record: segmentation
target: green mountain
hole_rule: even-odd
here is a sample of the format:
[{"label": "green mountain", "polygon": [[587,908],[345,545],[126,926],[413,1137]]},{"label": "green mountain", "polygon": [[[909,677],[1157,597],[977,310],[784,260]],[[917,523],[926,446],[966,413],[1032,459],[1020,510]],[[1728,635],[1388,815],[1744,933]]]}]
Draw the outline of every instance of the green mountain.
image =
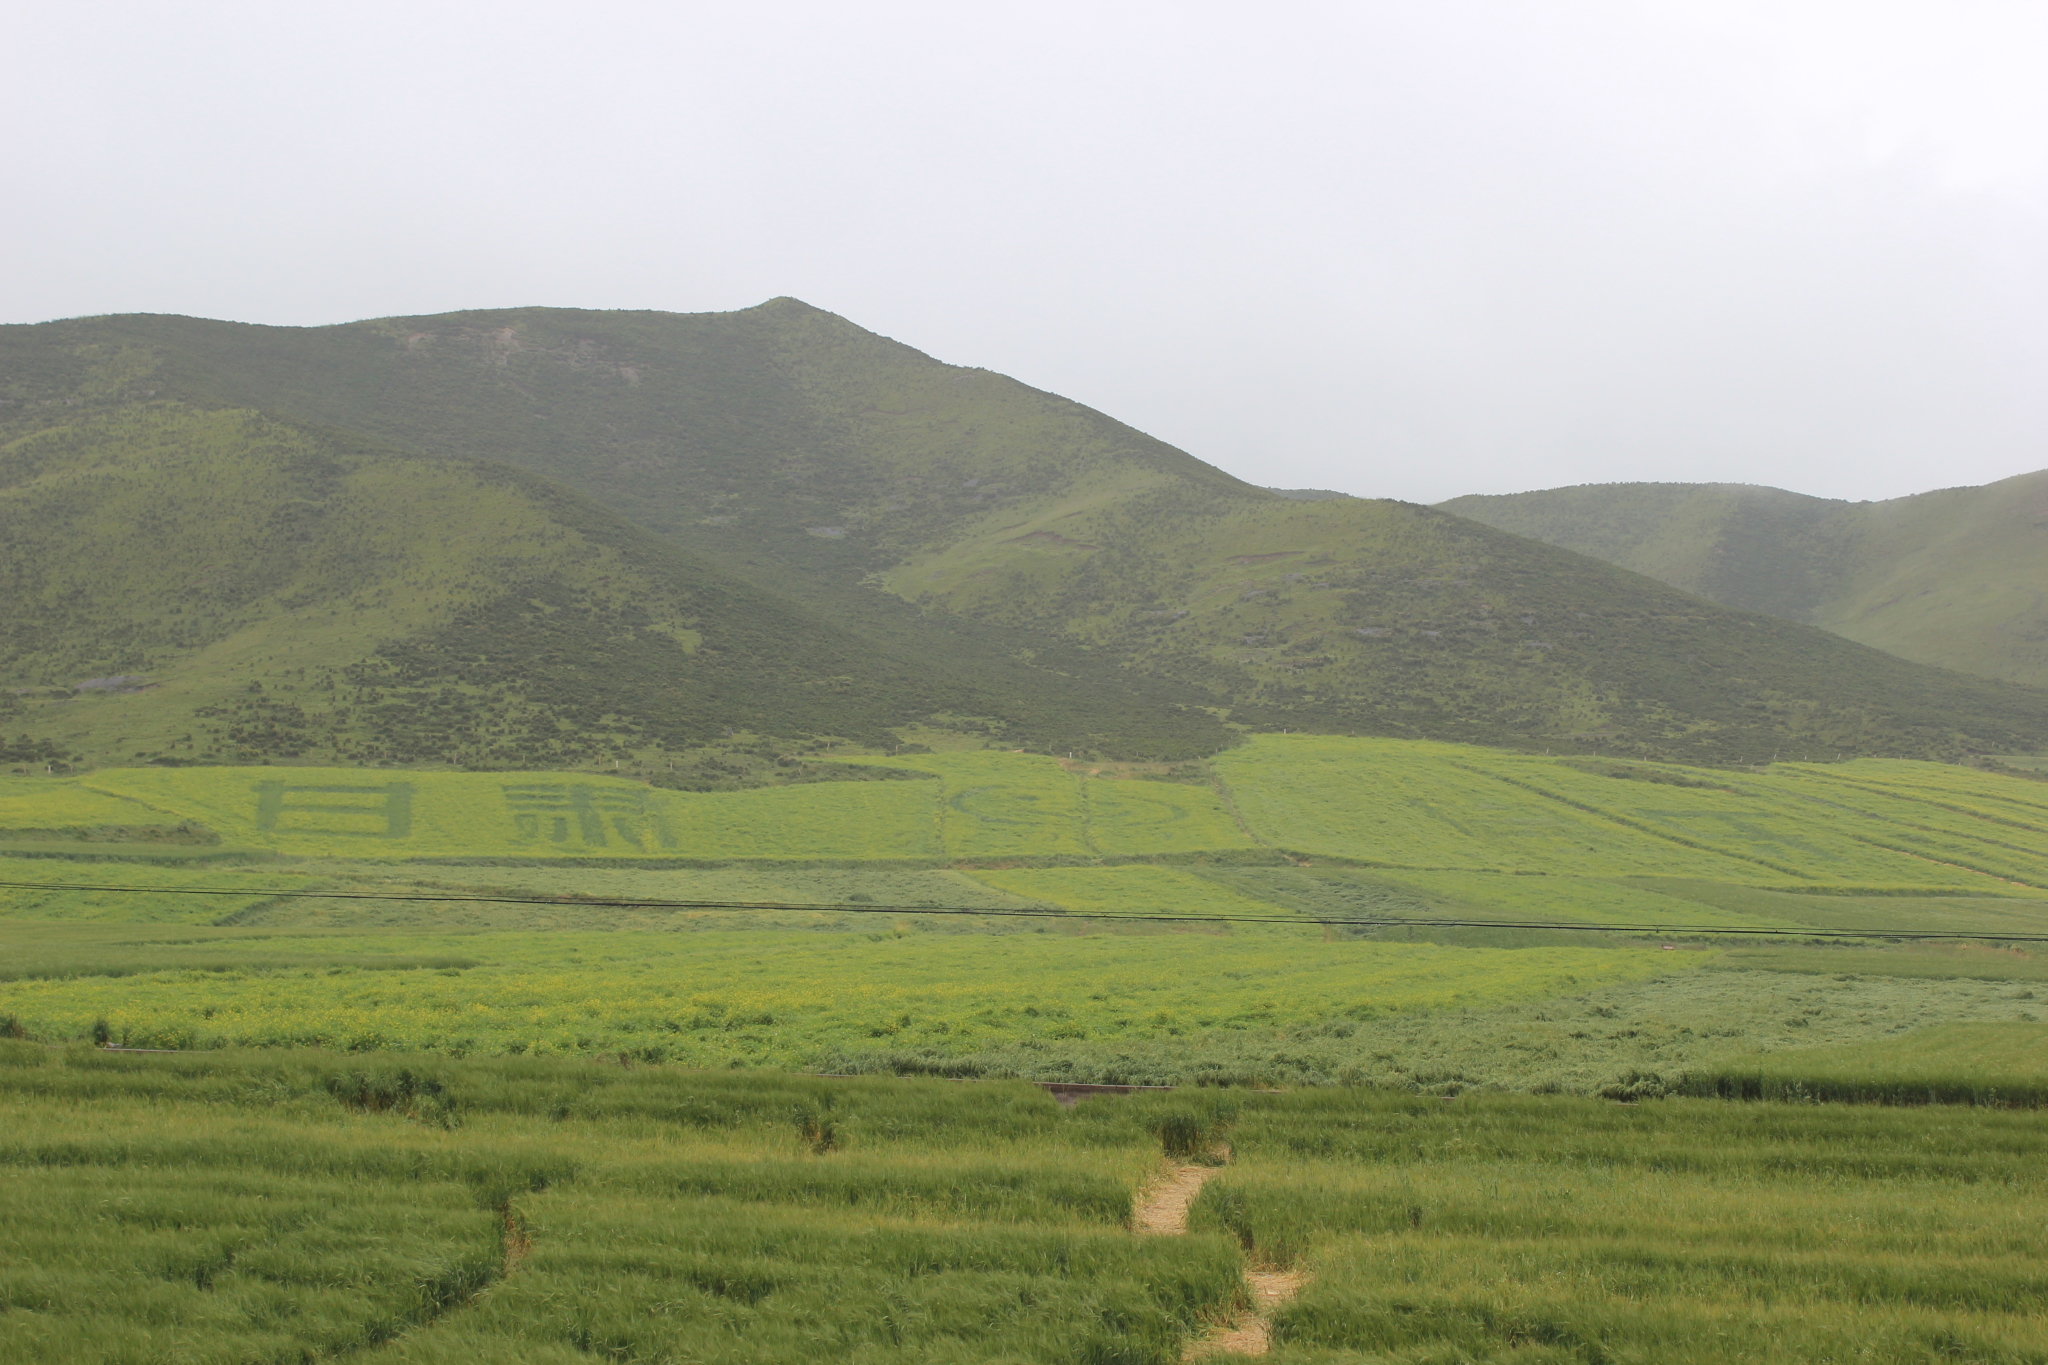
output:
[{"label": "green mountain", "polygon": [[[533,763],[718,745],[728,724],[774,748],[833,736],[883,746],[926,726],[975,730],[1016,746],[1162,759],[1217,748],[1237,726],[1349,731],[1727,761],[1858,752],[1945,758],[2048,747],[2048,693],[1917,666],[1811,627],[1723,607],[1597,560],[1427,508],[1381,500],[1288,496],[1249,485],[1088,408],[986,371],[950,366],[791,299],[703,316],[521,308],[292,330],[143,315],[0,329],[0,418],[11,563],[38,586],[0,668],[15,685],[70,691],[17,698],[26,745],[61,743],[103,758],[150,750],[120,718],[168,706],[171,692],[248,711],[285,668],[329,669],[336,697],[405,686],[417,727],[380,732],[353,700],[304,754]],[[261,554],[291,569],[265,597],[242,594],[180,635],[180,585]],[[295,441],[347,466],[342,501],[294,484]],[[215,726],[245,756],[283,752],[254,719]],[[78,682],[135,674],[161,687],[79,694]],[[122,500],[90,483],[94,469],[154,488]],[[152,435],[161,422],[204,426],[206,437]],[[437,743],[437,704],[462,743]]]},{"label": "green mountain", "polygon": [[1513,495],[1464,497],[1440,504],[1440,509],[1606,560],[1728,605],[1809,623],[1907,659],[2035,685],[2048,681],[2048,470],[1983,486],[1947,489],[1888,501],[1851,503],[1744,485],[1640,484],[1593,485]]},{"label": "green mountain", "polygon": [[750,773],[759,758],[778,758],[792,737],[839,737],[878,747],[934,713],[982,716],[1038,747],[1111,745],[1149,756],[1190,757],[1228,739],[1210,715],[1172,706],[1106,670],[1061,673],[1012,663],[999,696],[968,670],[884,651],[793,599],[764,591],[683,548],[623,521],[564,486],[503,465],[401,454],[361,438],[242,409],[201,410],[161,399],[76,420],[0,446],[0,580],[10,585],[0,644],[11,718],[38,734],[14,742],[15,762],[70,755],[91,762],[290,758],[504,767],[677,759],[700,786]]}]

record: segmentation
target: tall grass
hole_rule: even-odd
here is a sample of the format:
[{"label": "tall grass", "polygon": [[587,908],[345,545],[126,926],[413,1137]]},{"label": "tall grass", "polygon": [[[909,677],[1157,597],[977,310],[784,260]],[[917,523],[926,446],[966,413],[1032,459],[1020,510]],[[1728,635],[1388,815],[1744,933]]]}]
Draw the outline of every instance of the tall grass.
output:
[{"label": "tall grass", "polygon": [[1311,1268],[1312,1283],[1275,1321],[1276,1359],[1313,1360],[1335,1351],[1391,1360],[1653,1361],[2039,1359],[2048,1348],[2046,1132],[2032,1118],[1984,1110],[1892,1110],[1668,1100],[1621,1106],[1576,1100],[1469,1096],[1450,1102],[1324,1093],[1248,1107],[1233,1136],[1237,1160],[1196,1202],[1191,1225],[1235,1236],[1253,1257]]},{"label": "tall grass", "polygon": [[111,1362],[177,1358],[240,1361],[307,1359],[374,1346],[467,1299],[497,1276],[503,1263],[502,1215],[480,1205],[468,1187],[434,1180],[372,1180],[300,1175],[243,1163],[188,1166],[172,1150],[141,1148],[122,1164],[13,1166],[0,1191],[0,1357],[13,1361]]},{"label": "tall grass", "polygon": [[[522,1058],[377,1069],[356,1058],[309,1052],[113,1055],[0,1043],[0,1350],[10,1362],[147,1360],[269,1361],[327,1356],[427,1363],[622,1360],[1168,1362],[1211,1320],[1242,1305],[1244,1259],[1308,1268],[1312,1281],[1274,1323],[1277,1359],[1431,1361],[2038,1361],[2048,1349],[2048,1128],[2014,1111],[1665,1100],[1623,1105],[1551,1096],[1404,1097],[1376,1091],[1202,1092],[1092,1100],[1068,1111],[1031,1087],[714,1073]],[[1221,1137],[1235,1153],[1194,1206],[1188,1238],[1131,1237],[1130,1199],[1163,1155],[1197,1156]],[[406,1094],[442,1096],[452,1124],[402,1103]]]},{"label": "tall grass", "polygon": [[1878,1043],[1802,1050],[1738,1058],[1699,1068],[1686,1076],[1681,1088],[1687,1094],[1750,1100],[1803,1100],[1898,1105],[1961,1104],[2024,1108],[2048,1108],[2048,1025],[2029,1022],[1942,1025],[1918,1030]]},{"label": "tall grass", "polygon": [[[715,1074],[526,1060],[379,1071],[323,1054],[112,1055],[0,1043],[0,1346],[8,1361],[156,1360],[175,1338],[177,1359],[267,1362],[373,1349],[367,1359],[432,1361],[616,1359],[1171,1362],[1189,1334],[1238,1295],[1240,1256],[1226,1238],[1135,1239],[1126,1232],[1133,1190],[1161,1155],[1157,1102],[1063,1108],[1034,1088]],[[1213,1124],[1228,1099],[1193,1097],[1173,1109]],[[816,1143],[821,1114],[837,1140]]]}]

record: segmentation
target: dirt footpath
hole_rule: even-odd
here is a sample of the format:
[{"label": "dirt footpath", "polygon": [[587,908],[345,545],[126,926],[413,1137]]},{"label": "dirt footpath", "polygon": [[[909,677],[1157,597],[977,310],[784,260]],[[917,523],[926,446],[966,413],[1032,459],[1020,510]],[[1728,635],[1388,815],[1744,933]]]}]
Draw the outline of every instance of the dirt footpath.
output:
[{"label": "dirt footpath", "polygon": [[[1295,1271],[1256,1269],[1245,1273],[1253,1307],[1226,1325],[1214,1329],[1187,1347],[1182,1359],[1193,1360],[1222,1352],[1261,1356],[1270,1350],[1270,1316],[1298,1293],[1306,1277]],[[1159,1176],[1140,1190],[1134,1202],[1132,1225],[1138,1235],[1185,1235],[1189,1211],[1207,1181],[1222,1173],[1218,1166],[1177,1165],[1164,1168]]]}]

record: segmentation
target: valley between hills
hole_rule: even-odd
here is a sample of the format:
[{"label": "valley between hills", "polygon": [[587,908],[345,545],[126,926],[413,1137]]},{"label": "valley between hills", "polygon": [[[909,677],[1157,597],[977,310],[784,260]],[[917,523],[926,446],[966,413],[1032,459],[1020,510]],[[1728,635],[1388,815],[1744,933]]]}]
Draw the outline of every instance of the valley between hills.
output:
[{"label": "valley between hills", "polygon": [[135,314],[0,329],[0,1359],[45,1362],[725,1362],[1434,1362],[2041,1361],[2048,1067],[2048,698],[2027,652],[2025,481],[1868,509],[1743,489],[1634,486],[1416,504],[1258,488],[1059,395],[941,361],[790,298],[723,315],[520,308],[292,329]]}]

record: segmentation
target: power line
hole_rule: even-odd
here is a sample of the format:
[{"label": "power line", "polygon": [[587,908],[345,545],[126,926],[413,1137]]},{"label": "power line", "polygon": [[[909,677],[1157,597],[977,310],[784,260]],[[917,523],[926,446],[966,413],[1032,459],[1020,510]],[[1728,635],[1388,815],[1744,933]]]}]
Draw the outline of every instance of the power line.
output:
[{"label": "power line", "polygon": [[266,888],[151,887],[0,881],[0,889],[136,894],[358,900],[423,903],[529,905],[559,908],[641,909],[646,910],[969,916],[1180,924],[1233,923],[1372,928],[1455,928],[1545,930],[1630,934],[1655,937],[1726,936],[1845,939],[1874,938],[1902,941],[1953,941],[2048,942],[2048,934],[1720,926],[1657,924],[1619,924],[1455,918],[1364,917],[1096,912],[1075,913],[1060,909],[656,899],[498,894],[408,893]]}]

